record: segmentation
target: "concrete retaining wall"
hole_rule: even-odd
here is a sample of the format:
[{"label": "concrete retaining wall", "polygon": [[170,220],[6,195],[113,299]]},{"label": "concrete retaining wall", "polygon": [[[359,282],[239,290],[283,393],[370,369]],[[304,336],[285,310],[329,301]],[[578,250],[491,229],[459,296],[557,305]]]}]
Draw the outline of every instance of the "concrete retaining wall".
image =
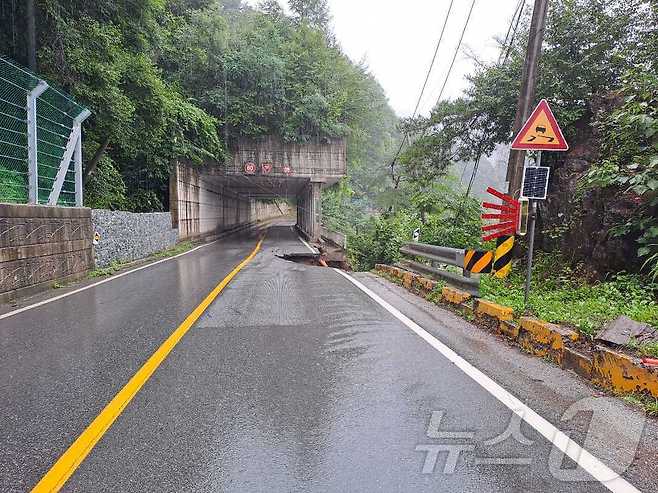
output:
[{"label": "concrete retaining wall", "polygon": [[318,241],[320,237],[320,230],[322,213],[321,212],[321,191],[322,183],[318,182],[309,182],[297,201],[297,228],[306,238],[312,241]]},{"label": "concrete retaining wall", "polygon": [[163,213],[135,213],[119,211],[99,210],[93,210],[91,214],[94,231],[99,233],[100,239],[94,250],[97,267],[104,267],[115,261],[130,261],[139,259],[174,246],[178,238],[177,232],[172,226],[171,214],[167,212]]},{"label": "concrete retaining wall", "polygon": [[170,184],[170,208],[172,216],[172,226],[178,230],[178,235],[180,239],[205,237],[205,238],[249,224],[253,221],[252,214],[252,201],[246,197],[238,195],[230,191],[226,186],[214,181],[209,177],[201,173],[196,168],[179,164],[171,175]]},{"label": "concrete retaining wall", "polygon": [[91,210],[86,208],[71,208],[6,204],[0,204],[0,301],[5,301],[14,297],[27,295],[49,286],[57,281],[72,280],[84,276],[88,269],[93,268]]},{"label": "concrete retaining wall", "polygon": [[282,141],[279,137],[268,136],[256,139],[240,138],[232,147],[232,160],[228,165],[229,173],[244,174],[244,165],[248,162],[256,163],[258,170],[263,163],[271,163],[272,169],[269,176],[287,176],[284,170],[286,166],[294,176],[325,180],[329,177],[342,177],[346,175],[347,150],[346,139],[338,138],[329,140],[321,138],[317,138],[303,144]]}]

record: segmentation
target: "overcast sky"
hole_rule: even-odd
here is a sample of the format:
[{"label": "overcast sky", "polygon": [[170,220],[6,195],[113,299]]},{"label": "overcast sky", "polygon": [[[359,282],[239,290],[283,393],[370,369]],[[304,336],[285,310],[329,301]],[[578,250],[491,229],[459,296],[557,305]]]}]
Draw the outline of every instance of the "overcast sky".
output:
[{"label": "overcast sky", "polygon": [[[386,91],[391,105],[399,116],[409,116],[413,111],[451,0],[329,0],[333,21],[333,28],[338,40],[346,53],[355,61],[365,58],[370,69]],[[496,60],[498,53],[493,37],[504,37],[518,0],[476,0],[473,12],[462,47],[449,78],[443,98],[451,98],[459,95],[465,86],[464,75],[472,71],[473,64],[464,53],[465,49],[486,60]],[[419,112],[427,114],[436,101],[472,2],[468,0],[455,0],[448,24],[435,65],[421,104]],[[249,4],[256,5],[258,0],[249,0]],[[278,0],[284,7],[287,0]]]}]

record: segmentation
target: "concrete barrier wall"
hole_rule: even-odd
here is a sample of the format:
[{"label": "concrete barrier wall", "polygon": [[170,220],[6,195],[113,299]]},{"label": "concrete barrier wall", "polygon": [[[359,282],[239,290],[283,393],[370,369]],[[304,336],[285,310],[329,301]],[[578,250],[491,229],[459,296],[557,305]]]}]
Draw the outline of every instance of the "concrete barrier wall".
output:
[{"label": "concrete barrier wall", "polygon": [[0,302],[14,297],[27,295],[49,286],[58,281],[71,280],[84,276],[89,269],[93,268],[91,209],[84,208],[71,208],[7,204],[0,204]]},{"label": "concrete barrier wall", "polygon": [[179,164],[171,175],[170,186],[170,208],[172,216],[172,226],[178,230],[179,239],[208,237],[249,224],[254,220],[252,216],[252,201],[244,196],[237,195],[211,177],[203,174],[196,168]]},{"label": "concrete barrier wall", "polygon": [[95,258],[97,267],[104,267],[115,261],[123,262],[135,260],[146,257],[152,254],[172,247],[176,244],[178,237],[177,231],[172,227],[171,213],[167,212],[161,213],[134,213],[121,211],[99,210],[93,210],[91,214],[94,231],[99,233],[100,239],[94,247]]}]

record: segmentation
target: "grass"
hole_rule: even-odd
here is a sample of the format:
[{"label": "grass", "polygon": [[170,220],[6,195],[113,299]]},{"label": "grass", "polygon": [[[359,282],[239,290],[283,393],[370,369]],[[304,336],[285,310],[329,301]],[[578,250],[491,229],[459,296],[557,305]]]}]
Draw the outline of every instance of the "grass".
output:
[{"label": "grass", "polygon": [[102,268],[98,268],[93,270],[88,273],[88,278],[95,278],[113,275],[120,270],[123,266],[127,264],[128,262],[113,261],[111,264],[106,267]]},{"label": "grass", "polygon": [[[168,249],[155,253],[148,257],[141,259],[146,261],[167,258],[186,252],[194,247],[194,243],[190,241],[183,241]],[[115,260],[106,267],[95,269],[88,273],[88,278],[95,278],[109,276],[113,275],[132,262],[133,261],[125,261],[121,262]]]},{"label": "grass", "polygon": [[433,303],[436,303],[440,301],[442,296],[442,289],[447,285],[441,281],[436,281],[436,284],[434,288],[425,298],[429,301]]},{"label": "grass", "polygon": [[658,398],[645,394],[634,393],[620,396],[622,400],[630,404],[641,408],[645,411],[647,415],[654,417],[658,417]]},{"label": "grass", "polygon": [[641,344],[632,339],[628,346],[637,351],[640,356],[658,358],[658,342],[656,342]]},{"label": "grass", "polygon": [[156,253],[148,258],[154,259],[158,259],[171,257],[185,252],[193,248],[194,247],[194,243],[190,241],[184,241],[177,244],[173,247]]},{"label": "grass", "polygon": [[[658,286],[650,280],[641,276],[621,273],[603,281],[591,283],[587,282],[584,274],[577,269],[572,269],[554,255],[539,254],[533,270],[533,281],[529,301],[529,313],[547,321],[568,325],[586,334],[594,334],[604,323],[622,314],[640,322],[645,322],[658,327],[658,305],[656,301]],[[524,266],[517,262],[508,278],[502,280],[489,276],[482,276],[481,291],[482,297],[497,303],[513,307],[517,314],[524,313],[523,299],[524,295]],[[655,346],[647,350],[658,351]]]}]

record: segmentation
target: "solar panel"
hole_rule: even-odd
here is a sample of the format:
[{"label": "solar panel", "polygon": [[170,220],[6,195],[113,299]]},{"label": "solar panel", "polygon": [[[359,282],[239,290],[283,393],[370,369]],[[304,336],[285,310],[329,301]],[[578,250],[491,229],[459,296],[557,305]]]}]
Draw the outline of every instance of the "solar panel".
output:
[{"label": "solar panel", "polygon": [[524,172],[521,196],[530,199],[537,199],[542,200],[546,199],[550,171],[550,167],[534,166],[528,166],[524,168]]}]

